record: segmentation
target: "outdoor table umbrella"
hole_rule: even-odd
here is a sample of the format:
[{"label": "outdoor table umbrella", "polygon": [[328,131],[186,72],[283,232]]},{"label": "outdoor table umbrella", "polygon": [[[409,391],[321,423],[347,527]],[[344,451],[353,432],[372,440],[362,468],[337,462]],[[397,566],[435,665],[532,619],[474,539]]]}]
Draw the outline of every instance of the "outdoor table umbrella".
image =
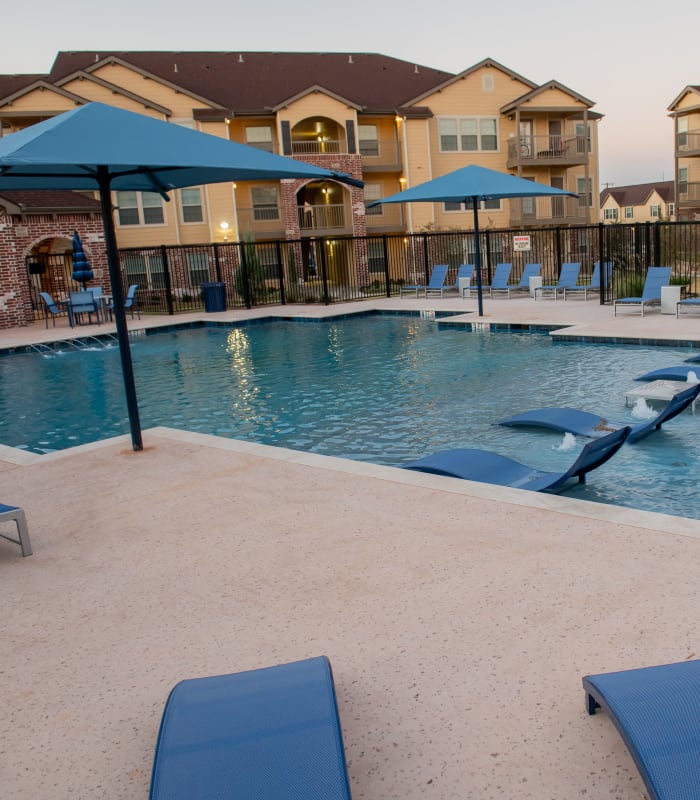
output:
[{"label": "outdoor table umbrella", "polygon": [[126,190],[158,193],[168,201],[167,193],[174,189],[211,183],[294,178],[330,179],[361,187],[363,183],[346,175],[165,122],[99,103],[89,103],[0,139],[0,189],[65,189],[98,191],[101,200],[106,250],[133,448],[140,451],[143,447],[124,303],[119,257],[112,213],[111,191]]},{"label": "outdoor table umbrella", "polygon": [[476,278],[479,316],[483,316],[481,261],[481,248],[479,230],[478,207],[480,202],[484,200],[546,196],[579,196],[574,193],[562,190],[475,165],[470,165],[372,203],[368,207],[383,204],[413,202],[445,202],[471,204],[473,209],[475,245],[475,272]]},{"label": "outdoor table umbrella", "polygon": [[72,275],[72,279],[77,282],[82,283],[84,291],[87,282],[93,278],[93,272],[86,257],[80,237],[77,231],[75,231],[72,242],[73,244],[73,251],[72,256],[73,262]]}]

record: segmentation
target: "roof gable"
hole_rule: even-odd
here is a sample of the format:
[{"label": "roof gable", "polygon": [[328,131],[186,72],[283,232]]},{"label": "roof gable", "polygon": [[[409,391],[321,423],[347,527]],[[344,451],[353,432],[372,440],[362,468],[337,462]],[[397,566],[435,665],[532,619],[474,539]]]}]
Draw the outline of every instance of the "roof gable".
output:
[{"label": "roof gable", "polygon": [[[147,98],[131,92],[115,84],[83,70],[79,70],[55,82],[55,86],[62,88],[71,86],[72,85],[77,87],[81,81],[86,81],[110,92],[121,96],[131,100],[137,104],[157,111],[168,117],[172,114],[171,109],[167,108],[152,101]],[[89,98],[92,99],[98,99],[103,102],[102,98]]]},{"label": "roof gable", "polygon": [[321,93],[347,107],[353,108],[359,111],[363,110],[361,106],[348,99],[338,95],[317,84],[308,88],[294,96],[286,99],[277,105],[270,108],[274,113],[310,95]]},{"label": "roof gable", "polygon": [[501,108],[501,113],[506,113],[520,107],[527,106],[529,110],[539,109],[544,110],[552,108],[561,108],[561,103],[552,106],[553,101],[561,97],[569,97],[578,105],[590,108],[596,103],[577,93],[555,80],[551,80],[546,83],[538,86],[531,91],[515,99],[510,103]]},{"label": "roof gable", "polygon": [[698,96],[697,99],[698,104],[700,104],[700,86],[694,85],[687,85],[682,91],[669,105],[667,110],[672,111],[677,110],[679,105],[688,94],[694,94]]},{"label": "roof gable", "polygon": [[12,105],[21,100],[27,98],[36,93],[47,91],[62,98],[71,102],[63,105],[69,108],[74,105],[82,105],[89,102],[86,98],[57,86],[43,79],[38,79],[13,93],[7,96],[0,98],[0,107]]},{"label": "roof gable", "polygon": [[620,207],[644,206],[655,192],[664,203],[674,202],[675,188],[673,181],[662,181],[660,182],[632,185],[620,187],[608,187],[601,192],[600,200],[601,206],[611,197]]}]

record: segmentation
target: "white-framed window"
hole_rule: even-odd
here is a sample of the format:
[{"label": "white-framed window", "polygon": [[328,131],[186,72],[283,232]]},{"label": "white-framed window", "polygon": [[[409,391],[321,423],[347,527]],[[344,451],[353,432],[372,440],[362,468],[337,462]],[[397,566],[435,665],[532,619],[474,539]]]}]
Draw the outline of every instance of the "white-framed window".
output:
[{"label": "white-framed window", "polygon": [[441,152],[461,152],[494,151],[499,150],[498,131],[498,120],[494,117],[441,117],[438,121]]},{"label": "white-framed window", "polygon": [[613,207],[614,208],[604,208],[604,219],[607,220],[616,221],[618,218],[618,209]]},{"label": "white-framed window", "polygon": [[278,187],[255,187],[251,189],[251,195],[253,206],[253,219],[257,221],[279,220]]},{"label": "white-framed window", "polygon": [[127,253],[122,256],[122,261],[128,284],[138,284],[141,288],[165,289],[165,278],[164,267],[160,252],[152,252],[148,253]]},{"label": "white-framed window", "polygon": [[675,216],[675,203],[668,203],[667,206],[667,211],[668,217],[672,217]]},{"label": "white-framed window", "polygon": [[190,285],[194,289],[199,288],[202,283],[209,281],[209,260],[206,252],[200,251],[186,251],[186,260]]},{"label": "white-framed window", "polygon": [[360,124],[358,127],[358,137],[359,151],[361,156],[378,156],[380,152],[379,147],[378,133],[377,126],[373,124]]},{"label": "white-framed window", "polygon": [[200,187],[192,187],[180,190],[182,218],[183,223],[199,223],[203,222],[204,218],[202,200],[202,193]]},{"label": "white-framed window", "polygon": [[652,218],[656,218],[660,217],[660,205],[656,204],[655,204],[649,206],[650,215]]},{"label": "white-framed window", "polygon": [[580,122],[575,124],[575,133],[577,144],[577,153],[592,152],[592,139],[591,124]]},{"label": "white-framed window", "polygon": [[678,169],[678,191],[679,195],[684,195],[688,193],[688,167],[683,167]]},{"label": "white-framed window", "polygon": [[272,128],[269,126],[248,126],[246,129],[246,144],[268,152],[273,152],[273,141]]},{"label": "white-framed window", "polygon": [[[473,204],[471,200],[465,203],[449,202],[444,202],[444,210],[447,212],[473,211]],[[498,199],[480,200],[479,208],[482,210],[501,210],[501,201]]]},{"label": "white-framed window", "polygon": [[372,208],[367,207],[370,203],[382,198],[381,184],[373,184],[365,183],[364,189],[365,207],[365,211],[366,215],[370,215],[379,216],[383,215],[383,206],[379,205]]},{"label": "white-framed window", "polygon": [[118,222],[120,226],[137,225],[165,225],[164,201],[158,193],[129,191],[116,191],[116,201],[118,216]]},{"label": "white-framed window", "polygon": [[576,182],[577,188],[576,190],[579,197],[579,207],[592,207],[593,203],[593,195],[592,178],[577,177]]},{"label": "white-framed window", "polygon": [[686,147],[688,143],[688,117],[677,117],[677,147]]},{"label": "white-framed window", "polygon": [[625,219],[633,219],[634,217],[634,208],[633,206],[629,206],[624,208],[624,215]]}]

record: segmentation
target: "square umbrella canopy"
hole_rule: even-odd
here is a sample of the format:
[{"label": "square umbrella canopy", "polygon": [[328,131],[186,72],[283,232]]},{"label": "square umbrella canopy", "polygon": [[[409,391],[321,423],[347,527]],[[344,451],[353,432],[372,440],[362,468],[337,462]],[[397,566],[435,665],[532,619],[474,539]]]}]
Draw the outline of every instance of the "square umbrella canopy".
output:
[{"label": "square umbrella canopy", "polygon": [[370,207],[382,204],[413,202],[437,202],[472,203],[473,210],[475,245],[475,272],[477,281],[478,315],[483,316],[482,280],[481,271],[481,251],[478,214],[478,204],[483,200],[546,196],[579,196],[574,193],[562,190],[475,165],[469,165],[462,168],[370,204]]},{"label": "square umbrella canopy", "polygon": [[106,250],[133,448],[140,451],[143,447],[126,318],[118,250],[114,226],[111,191],[126,190],[156,192],[168,200],[167,193],[174,189],[211,183],[287,178],[329,179],[361,187],[363,183],[346,175],[148,117],[99,103],[89,103],[0,139],[0,189],[61,189],[98,191],[101,200]]}]

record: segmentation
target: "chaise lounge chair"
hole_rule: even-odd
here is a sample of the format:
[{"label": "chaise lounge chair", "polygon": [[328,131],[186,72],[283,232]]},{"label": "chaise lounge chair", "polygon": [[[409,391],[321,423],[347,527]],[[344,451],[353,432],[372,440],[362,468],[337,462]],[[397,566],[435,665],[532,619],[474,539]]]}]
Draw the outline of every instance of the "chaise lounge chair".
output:
[{"label": "chaise lounge chair", "polygon": [[657,369],[636,377],[634,381],[649,381],[664,380],[684,382],[688,381],[689,374],[693,373],[700,378],[700,366],[694,366],[694,362],[685,362],[684,364],[661,368]]},{"label": "chaise lounge chair", "polygon": [[426,287],[426,297],[433,294],[438,294],[442,297],[445,292],[457,292],[459,288],[459,283],[460,279],[471,279],[476,265],[470,264],[462,264],[459,268],[453,285],[443,285],[438,288]]},{"label": "chaise lounge chair", "polygon": [[700,659],[677,663],[588,676],[582,679],[588,713],[592,716],[599,707],[606,712],[616,727],[635,762],[649,794],[650,800],[689,800],[700,797],[700,725],[697,720],[700,706]]},{"label": "chaise lounge chair", "polygon": [[525,264],[519,283],[504,287],[509,299],[511,292],[524,291],[530,291],[530,278],[539,276],[541,268],[541,264],[531,264]]},{"label": "chaise lounge chair", "polygon": [[624,427],[586,445],[573,465],[564,473],[550,473],[536,470],[507,457],[486,450],[461,448],[439,452],[407,464],[403,468],[439,475],[540,492],[554,492],[564,488],[569,481],[576,478],[579,483],[584,483],[586,474],[609,460],[620,448],[630,432],[630,427]]},{"label": "chaise lounge chair", "polygon": [[488,290],[489,296],[493,296],[493,291],[509,291],[508,283],[512,269],[512,263],[498,263],[495,268],[491,284],[482,286],[482,291]]},{"label": "chaise lounge chair", "polygon": [[[567,299],[567,293],[571,296],[576,296],[582,293],[586,301],[588,292],[601,292],[600,273],[600,261],[596,261],[590,279],[589,284],[579,285],[563,288],[564,301]],[[604,277],[604,287],[610,286],[613,268],[613,262],[605,262]]]},{"label": "chaise lounge chair", "polygon": [[157,742],[151,779],[150,800],[248,798],[263,800],[298,800],[302,798],[330,800],[350,800],[350,791],[331,667],[327,657],[321,656],[287,664],[228,675],[185,680],[174,686],[165,706]]},{"label": "chaise lounge chair", "polygon": [[568,288],[572,288],[577,285],[580,269],[580,262],[567,262],[562,264],[558,282],[550,285],[543,285],[535,288],[534,293],[535,301],[545,293],[551,292],[556,301],[558,291],[564,291]]},{"label": "chaise lounge chair", "polygon": [[616,316],[618,306],[640,306],[642,317],[646,306],[657,305],[661,303],[661,288],[669,284],[671,273],[671,267],[649,267],[647,273],[641,297],[625,297],[614,300],[614,316]]},{"label": "chaise lounge chair", "polygon": [[593,438],[598,438],[628,425],[631,429],[627,441],[633,443],[643,438],[655,430],[659,430],[662,424],[677,416],[695,401],[700,393],[700,384],[693,384],[688,388],[676,394],[655,418],[635,424],[613,421],[585,411],[567,408],[542,408],[524,412],[499,421],[497,424],[512,427],[538,427]]},{"label": "chaise lounge chair", "polygon": [[0,523],[6,521],[15,521],[17,528],[18,538],[14,538],[6,534],[0,533],[0,537],[16,544],[20,545],[23,558],[32,554],[32,549],[24,510],[20,508],[0,503]]},{"label": "chaise lounge chair", "polygon": [[442,264],[440,265],[435,265],[432,270],[428,285],[418,285],[402,286],[400,289],[400,294],[402,297],[404,293],[414,293],[417,298],[420,291],[427,293],[427,290],[441,290],[444,285],[448,269],[448,265]]},{"label": "chaise lounge chair", "polygon": [[700,297],[694,297],[690,298],[686,298],[677,302],[676,307],[676,313],[677,319],[680,315],[681,308],[687,308],[692,310],[694,308],[700,308]]}]

